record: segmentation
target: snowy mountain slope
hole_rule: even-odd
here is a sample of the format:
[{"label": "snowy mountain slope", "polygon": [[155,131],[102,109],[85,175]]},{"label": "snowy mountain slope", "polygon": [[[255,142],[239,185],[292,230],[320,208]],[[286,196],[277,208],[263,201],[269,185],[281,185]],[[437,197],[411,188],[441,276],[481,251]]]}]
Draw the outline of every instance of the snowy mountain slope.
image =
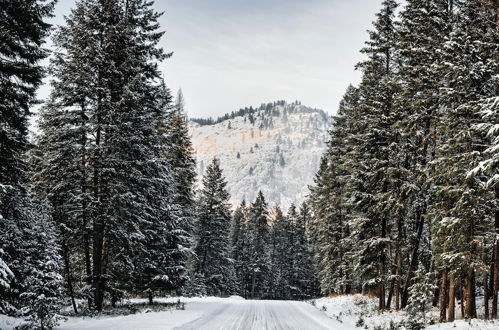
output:
[{"label": "snowy mountain slope", "polygon": [[190,130],[196,155],[198,175],[202,173],[213,157],[219,158],[227,180],[232,204],[236,205],[242,201],[252,202],[259,190],[263,192],[269,205],[277,204],[286,209],[293,203],[298,204],[304,200],[308,192],[308,185],[312,183],[314,175],[318,168],[321,156],[325,149],[330,119],[323,111],[309,108],[296,103],[286,104],[279,102],[262,107],[253,113],[233,117],[215,124],[203,126],[193,122],[190,123]]}]

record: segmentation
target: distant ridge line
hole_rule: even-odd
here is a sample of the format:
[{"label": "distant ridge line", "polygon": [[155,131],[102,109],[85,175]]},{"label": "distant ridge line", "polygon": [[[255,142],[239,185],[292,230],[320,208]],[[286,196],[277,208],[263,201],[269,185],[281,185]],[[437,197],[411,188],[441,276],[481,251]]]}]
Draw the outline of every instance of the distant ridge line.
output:
[{"label": "distant ridge line", "polygon": [[[272,111],[278,106],[298,106],[302,105],[300,101],[289,103],[283,100],[280,100],[272,102],[266,103],[262,103],[259,108],[248,107],[242,108],[236,111],[232,111],[231,113],[227,113],[214,119],[213,117],[203,118],[189,118],[190,121],[198,124],[202,126],[214,125],[237,117],[242,117],[246,115],[250,115],[260,111],[265,111],[269,113],[267,114],[272,114]],[[318,112],[325,118],[329,115],[324,111],[320,109],[313,109],[307,107],[303,109],[303,112]]]}]

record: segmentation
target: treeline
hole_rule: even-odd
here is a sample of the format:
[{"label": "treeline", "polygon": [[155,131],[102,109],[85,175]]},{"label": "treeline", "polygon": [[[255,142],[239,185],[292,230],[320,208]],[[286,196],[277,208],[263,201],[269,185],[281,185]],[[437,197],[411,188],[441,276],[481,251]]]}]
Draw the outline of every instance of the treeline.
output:
[{"label": "treeline", "polygon": [[264,195],[260,191],[255,201],[248,206],[243,201],[231,216],[229,201],[230,197],[226,189],[226,183],[218,160],[214,159],[207,168],[197,205],[194,246],[195,257],[191,260],[190,269],[192,273],[191,282],[186,289],[188,294],[225,296],[237,294],[246,298],[257,299],[304,299],[316,296],[319,290],[314,275],[313,257],[305,231],[306,225],[312,215],[306,204],[302,205],[299,211],[292,205],[286,216],[277,205],[269,211]]},{"label": "treeline", "polygon": [[[0,313],[28,319],[27,328],[53,328],[58,322],[61,308],[70,303],[75,314],[94,314],[130,296],[146,296],[152,304],[155,295],[205,294],[225,296],[239,293],[252,298],[305,298],[315,294],[311,273],[310,254],[304,232],[308,211],[301,218],[294,210],[286,218],[279,212],[279,225],[273,225],[262,195],[250,208],[243,207],[233,214],[217,160],[210,167],[198,197],[193,187],[196,177],[195,166],[182,93],[174,101],[157,65],[171,55],[160,49],[159,15],[149,0],[82,0],[77,2],[63,25],[55,29],[53,37],[54,50],[48,68],[39,65],[50,53],[42,46],[52,27],[46,21],[53,13],[54,1],[0,1],[0,45],[0,261]],[[32,142],[28,142],[28,122],[31,110],[38,103],[34,94],[48,71],[51,75],[51,95],[39,110],[38,131]],[[295,253],[286,263],[276,257],[282,245]],[[239,244],[249,244],[244,249],[235,248]],[[231,221],[239,224],[231,229]],[[244,259],[237,254],[244,251]]]},{"label": "treeline", "polygon": [[[407,308],[411,316],[410,324],[415,328],[422,328],[424,321],[424,310],[431,304],[440,308],[440,321],[454,321],[457,298],[464,318],[496,318],[499,283],[499,177],[498,173],[499,113],[498,83],[499,63],[498,1],[492,0],[408,0],[397,18],[397,0],[385,0],[362,52],[367,58],[357,66],[364,73],[358,87],[349,87],[341,103],[330,134],[329,148],[325,153],[311,193],[310,204],[315,216],[309,227],[313,242],[321,287],[324,294],[361,292],[375,294],[379,299],[379,309]],[[484,305],[477,311],[476,297],[483,294]]]},{"label": "treeline", "polygon": [[[153,293],[178,293],[188,278],[187,261],[191,253],[195,168],[181,94],[174,103],[157,64],[169,57],[158,45],[163,33],[158,31],[158,14],[152,8],[152,2],[144,0],[79,0],[53,36],[54,50],[49,68],[42,68],[38,63],[49,54],[41,46],[51,27],[44,21],[53,11],[54,1],[2,1],[0,7],[0,27],[2,31],[0,51],[0,93],[2,97],[0,129],[0,313],[27,317],[32,327],[45,329],[55,326],[64,298],[69,298],[75,313],[99,311],[127,296],[141,294],[153,299]],[[46,70],[52,74],[51,95],[40,111],[39,130],[33,144],[28,143],[28,115],[36,101],[35,92]]]},{"label": "treeline", "polygon": [[300,112],[302,113],[319,112],[324,119],[327,119],[327,114],[323,111],[318,109],[314,109],[294,107],[302,104],[298,101],[289,104],[282,100],[270,103],[263,103],[259,108],[253,108],[252,106],[239,109],[238,111],[232,111],[231,113],[227,113],[214,119],[211,117],[205,119],[203,118],[190,118],[190,121],[197,123],[203,126],[208,125],[212,125],[220,123],[227,120],[233,119],[237,117],[243,117],[248,115],[250,122],[254,124],[254,118],[253,114],[257,112],[262,112],[262,117],[264,113],[265,114],[271,116],[280,116],[280,111],[275,107],[279,106],[284,107],[288,105],[285,111],[292,113]]}]

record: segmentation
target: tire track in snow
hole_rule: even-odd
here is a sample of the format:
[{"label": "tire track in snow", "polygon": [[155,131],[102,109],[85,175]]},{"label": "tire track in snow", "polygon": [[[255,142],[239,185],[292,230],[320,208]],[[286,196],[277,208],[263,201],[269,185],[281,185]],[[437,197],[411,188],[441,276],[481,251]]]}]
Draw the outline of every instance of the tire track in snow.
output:
[{"label": "tire track in snow", "polygon": [[323,313],[312,306],[304,302],[253,300],[229,300],[222,303],[223,307],[209,310],[201,317],[193,321],[174,329],[178,330],[324,330],[343,329],[343,325],[329,318]]}]

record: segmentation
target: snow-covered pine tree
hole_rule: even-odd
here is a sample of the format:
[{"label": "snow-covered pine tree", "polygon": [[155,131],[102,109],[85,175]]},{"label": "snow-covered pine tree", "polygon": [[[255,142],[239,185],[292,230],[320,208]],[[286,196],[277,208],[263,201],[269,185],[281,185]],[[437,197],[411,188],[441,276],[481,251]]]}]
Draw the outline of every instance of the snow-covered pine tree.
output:
[{"label": "snow-covered pine tree", "polygon": [[59,247],[56,240],[56,231],[46,205],[34,202],[27,193],[23,195],[15,194],[16,206],[15,213],[4,213],[0,226],[0,231],[3,235],[0,244],[0,249],[5,251],[5,260],[9,267],[13,276],[8,288],[2,291],[2,313],[26,317],[31,323],[40,325],[57,324],[59,309],[62,302],[64,287],[60,271],[62,265],[59,253]]},{"label": "snow-covered pine tree", "polygon": [[395,80],[395,45],[397,41],[395,26],[395,12],[398,5],[395,0],[385,0],[382,4],[382,8],[373,24],[374,28],[370,33],[370,38],[362,52],[367,55],[367,60],[358,64],[363,73],[362,81],[359,87],[359,110],[362,114],[361,120],[357,124],[359,128],[352,138],[358,141],[350,156],[354,161],[349,186],[349,190],[354,202],[355,224],[355,234],[358,241],[362,241],[357,252],[357,270],[367,290],[376,292],[379,298],[379,308],[383,309],[388,304],[386,294],[391,261],[395,256],[388,253],[392,244],[390,232],[395,225],[397,204],[394,196],[398,183],[394,179],[399,173],[397,164],[393,160],[393,149],[398,137],[393,125],[398,119],[393,102],[396,89]]},{"label": "snow-covered pine tree", "polygon": [[191,243],[189,236],[192,235],[192,228],[194,205],[194,185],[196,178],[196,163],[194,157],[194,152],[188,128],[187,116],[185,110],[185,103],[182,91],[179,90],[174,104],[169,110],[167,114],[165,131],[166,139],[165,143],[166,149],[166,158],[173,172],[175,178],[177,194],[175,202],[179,205],[186,227],[183,229],[186,235],[188,240],[182,243],[187,253]]},{"label": "snow-covered pine tree", "polygon": [[[465,318],[476,317],[475,290],[475,277],[482,278],[486,301],[489,293],[487,256],[487,236],[493,227],[491,210],[487,202],[493,198],[492,192],[481,185],[479,178],[467,175],[470,168],[476,166],[483,158],[481,154],[484,143],[484,134],[473,134],[472,128],[480,121],[475,105],[482,99],[491,96],[492,90],[486,86],[493,86],[498,63],[493,60],[483,61],[484,57],[493,59],[498,50],[497,43],[492,46],[489,32],[493,25],[486,17],[482,3],[474,1],[455,1],[458,11],[455,11],[453,29],[448,40],[442,47],[442,64],[438,68],[445,77],[445,87],[441,88],[440,107],[442,113],[436,129],[437,142],[436,155],[434,162],[432,183],[435,196],[429,214],[432,227],[432,246],[435,263],[445,278],[449,279],[448,317],[446,319],[446,302],[441,299],[441,320],[454,321],[454,302],[457,288],[455,283],[463,279],[465,291]],[[488,316],[488,303],[486,303],[486,312]]]},{"label": "snow-covered pine tree", "polygon": [[[50,25],[43,20],[51,16],[55,1],[26,1],[22,2],[0,1],[0,28],[3,32],[0,38],[0,56],[2,64],[0,68],[0,93],[2,101],[0,108],[0,239],[1,263],[0,313],[25,315],[42,327],[46,325],[51,326],[54,314],[58,312],[61,295],[59,279],[58,251],[53,234],[50,230],[50,220],[45,207],[32,199],[28,189],[29,182],[25,154],[28,149],[28,117],[32,106],[36,104],[35,93],[42,81],[44,72],[39,62],[47,56],[47,50],[41,47],[50,31]],[[25,299],[34,291],[38,293],[35,300]]]},{"label": "snow-covered pine tree", "polygon": [[268,211],[266,202],[263,193],[259,190],[256,200],[250,205],[249,212],[248,227],[249,255],[249,265],[248,281],[247,285],[249,293],[248,294],[250,298],[262,298],[268,290],[269,280],[269,248],[268,250],[269,240]]},{"label": "snow-covered pine tree", "polygon": [[[474,36],[479,34],[473,44],[473,55],[478,55],[480,59],[476,67],[483,69],[479,77],[490,75],[490,80],[482,81],[481,99],[468,105],[482,118],[473,127],[474,131],[480,136],[486,135],[485,146],[482,154],[483,160],[469,174],[469,178],[477,178],[484,182],[485,188],[492,194],[489,200],[495,205],[493,225],[490,229],[490,233],[493,238],[493,249],[490,261],[490,277],[492,301],[491,318],[497,318],[498,306],[499,278],[499,242],[496,237],[499,232],[499,210],[497,202],[499,198],[498,169],[499,160],[498,153],[499,131],[498,127],[499,117],[499,103],[498,99],[499,85],[497,73],[499,72],[499,62],[497,56],[499,41],[499,35],[497,28],[499,21],[499,3],[494,0],[477,2],[463,0],[464,12],[468,11],[468,16],[473,19],[466,24]],[[485,318],[489,316],[487,290],[485,290]],[[495,73],[491,75],[491,71]]]},{"label": "snow-covered pine tree", "polygon": [[[200,276],[204,279],[207,295],[225,296],[235,292],[236,279],[234,265],[230,255],[231,250],[229,240],[231,215],[230,206],[228,202],[230,197],[226,189],[227,183],[223,175],[219,160],[215,158],[207,168],[202,181],[203,187],[199,193],[199,200],[197,201],[196,214],[194,228],[194,249],[195,255],[191,267],[191,275],[199,274],[199,276],[193,276],[193,281]],[[196,286],[196,283],[190,283],[191,287]]]},{"label": "snow-covered pine tree", "polygon": [[[69,258],[84,261],[88,288],[92,295],[92,305],[101,311],[105,292],[109,293],[113,301],[118,298],[121,290],[130,288],[131,278],[148,278],[153,259],[164,268],[155,270],[162,279],[170,278],[170,287],[179,286],[171,277],[176,277],[183,267],[177,264],[178,258],[171,255],[184,254],[176,240],[183,221],[174,199],[175,191],[174,178],[164,156],[163,137],[160,133],[166,114],[162,97],[163,87],[157,63],[169,56],[157,45],[163,33],[158,32],[157,20],[160,15],[151,9],[152,3],[141,0],[130,0],[125,2],[85,0],[78,2],[55,37],[56,54],[53,64],[54,79],[51,99],[44,112],[41,125],[40,152],[49,155],[40,162],[38,174],[39,182],[54,205],[57,221],[61,228],[69,228],[68,234],[78,238],[74,244],[69,242],[71,236],[66,237]],[[161,244],[155,240],[161,236]]]},{"label": "snow-covered pine tree", "polygon": [[[118,13],[117,5],[107,7],[108,11],[101,10],[101,4],[90,1],[78,2],[66,20],[66,25],[59,28],[54,37],[55,53],[51,69],[54,77],[50,99],[42,111],[40,125],[41,134],[38,141],[38,149],[36,154],[44,155],[38,159],[36,178],[40,188],[53,204],[54,218],[64,234],[61,238],[65,263],[67,282],[71,281],[69,261],[80,255],[85,262],[86,281],[87,285],[84,291],[91,303],[90,295],[93,290],[101,302],[103,297],[103,287],[95,288],[93,272],[102,269],[102,263],[96,264],[97,260],[102,260],[102,251],[93,251],[99,244],[95,236],[104,234],[94,223],[96,217],[103,213],[100,193],[98,187],[102,164],[91,166],[91,162],[100,163],[103,157],[102,143],[102,133],[105,126],[103,104],[105,87],[104,72],[109,80],[109,66],[103,62],[109,61],[109,54],[104,52],[103,43],[114,44],[109,29],[111,12]],[[93,38],[94,32],[99,36],[99,41]]]},{"label": "snow-covered pine tree", "polygon": [[[175,119],[171,116],[170,93],[161,79],[157,96],[152,95],[151,104],[159,110],[153,116],[154,132],[159,131],[160,135],[155,135],[146,149],[153,151],[150,155],[151,166],[157,166],[158,182],[149,192],[147,199],[151,204],[151,214],[154,218],[144,223],[142,230],[145,236],[141,253],[134,256],[135,268],[135,274],[134,285],[130,289],[141,292],[147,292],[149,297],[149,303],[153,304],[154,291],[163,290],[177,295],[187,280],[187,260],[191,250],[192,241],[193,193],[189,164],[180,165],[181,160],[190,157],[190,142],[182,122],[172,123]],[[177,183],[180,179],[183,185]],[[186,153],[182,159],[182,152]],[[177,173],[183,173],[183,177]]]},{"label": "snow-covered pine tree", "polygon": [[407,307],[408,317],[404,325],[410,330],[423,330],[426,326],[426,312],[432,300],[433,286],[429,275],[422,264],[420,264],[413,279],[413,284],[410,289],[408,303]]},{"label": "snow-covered pine tree", "polygon": [[357,88],[349,86],[340,104],[338,114],[333,118],[334,122],[333,127],[330,132],[330,139],[327,150],[322,159],[309,199],[309,203],[313,212],[312,220],[308,222],[307,229],[314,253],[320,287],[323,294],[340,293],[349,293],[353,283],[352,273],[353,269],[353,245],[348,243],[350,239],[350,220],[347,185],[350,179],[354,161],[350,158],[354,148],[359,141],[355,138],[358,131],[357,123],[360,119],[358,110],[359,92]]},{"label": "snow-covered pine tree", "polygon": [[404,228],[408,235],[406,239],[408,264],[402,281],[403,289],[401,303],[402,308],[406,305],[413,276],[420,262],[424,262],[426,269],[430,268],[431,256],[429,240],[427,212],[431,173],[429,165],[434,158],[436,141],[436,128],[439,114],[439,97],[444,78],[436,69],[442,60],[439,51],[450,33],[452,20],[452,1],[444,0],[408,0],[404,9],[401,13],[401,22],[397,30],[398,38],[396,46],[400,67],[397,74],[399,90],[393,103],[400,113],[396,126],[400,133],[398,144],[399,151],[402,156],[400,166],[407,175],[402,182],[402,192],[406,197],[403,203],[407,210],[404,223]]},{"label": "snow-covered pine tree", "polygon": [[2,258],[4,253],[3,250],[0,250],[0,297],[2,297],[0,301],[0,313],[7,314],[10,308],[10,304],[6,301],[5,302],[3,297],[7,295],[6,292],[10,287],[10,283],[14,276],[14,275],[8,266]]},{"label": "snow-covered pine tree", "polygon": [[269,260],[270,266],[269,289],[268,295],[273,299],[291,299],[290,284],[293,257],[290,236],[291,227],[288,219],[283,213],[279,206],[274,206],[269,213],[270,228],[269,235]]},{"label": "snow-covered pine tree", "polygon": [[[482,116],[482,121],[473,127],[478,134],[485,135],[489,139],[489,143],[486,143],[487,147],[482,154],[486,157],[477,166],[468,173],[469,177],[482,179],[485,189],[492,190],[492,195],[490,199],[495,207],[493,225],[490,229],[493,245],[493,250],[490,262],[490,275],[492,304],[490,314],[490,318],[497,319],[498,315],[499,287],[499,240],[496,238],[499,233],[499,193],[499,151],[499,96],[481,99],[475,106],[475,110]],[[485,298],[485,316],[489,316],[488,309],[488,294]],[[484,292],[488,293],[488,290]]]},{"label": "snow-covered pine tree", "polygon": [[310,245],[306,233],[306,226],[311,217],[311,213],[308,205],[304,202],[300,207],[295,219],[294,228],[294,241],[293,254],[294,264],[291,281],[291,285],[296,288],[296,292],[293,298],[301,300],[308,299],[314,296],[317,292],[316,287],[315,270],[313,266],[313,257]]},{"label": "snow-covered pine tree", "polygon": [[[0,87],[0,96],[1,100],[0,109],[0,186],[11,186],[17,189],[16,185],[25,185],[25,176],[26,164],[21,160],[28,147],[28,117],[32,106],[37,103],[35,96],[36,91],[42,82],[44,71],[40,63],[48,54],[47,50],[42,47],[45,38],[49,35],[51,26],[44,20],[52,15],[55,1],[49,0],[15,2],[3,0],[0,3],[0,29],[3,33],[0,37],[0,55],[2,63],[0,70],[0,79],[2,83]],[[6,207],[7,203],[3,203],[2,207]]]},{"label": "snow-covered pine tree", "polygon": [[238,295],[244,296],[246,292],[244,286],[247,270],[248,243],[246,239],[247,235],[247,227],[246,223],[248,214],[248,208],[244,199],[234,212],[232,217],[230,231],[231,258],[232,258],[234,262],[237,290]]},{"label": "snow-covered pine tree", "polygon": [[64,294],[64,280],[61,275],[62,267],[62,262],[57,241],[57,234],[52,221],[47,212],[41,207],[31,209],[33,220],[25,230],[23,242],[20,243],[23,250],[24,264],[27,265],[25,274],[21,283],[23,290],[20,297],[24,307],[21,310],[21,314],[26,316],[27,319],[34,328],[41,329],[50,329],[57,325],[61,318],[59,314],[62,306]]}]

